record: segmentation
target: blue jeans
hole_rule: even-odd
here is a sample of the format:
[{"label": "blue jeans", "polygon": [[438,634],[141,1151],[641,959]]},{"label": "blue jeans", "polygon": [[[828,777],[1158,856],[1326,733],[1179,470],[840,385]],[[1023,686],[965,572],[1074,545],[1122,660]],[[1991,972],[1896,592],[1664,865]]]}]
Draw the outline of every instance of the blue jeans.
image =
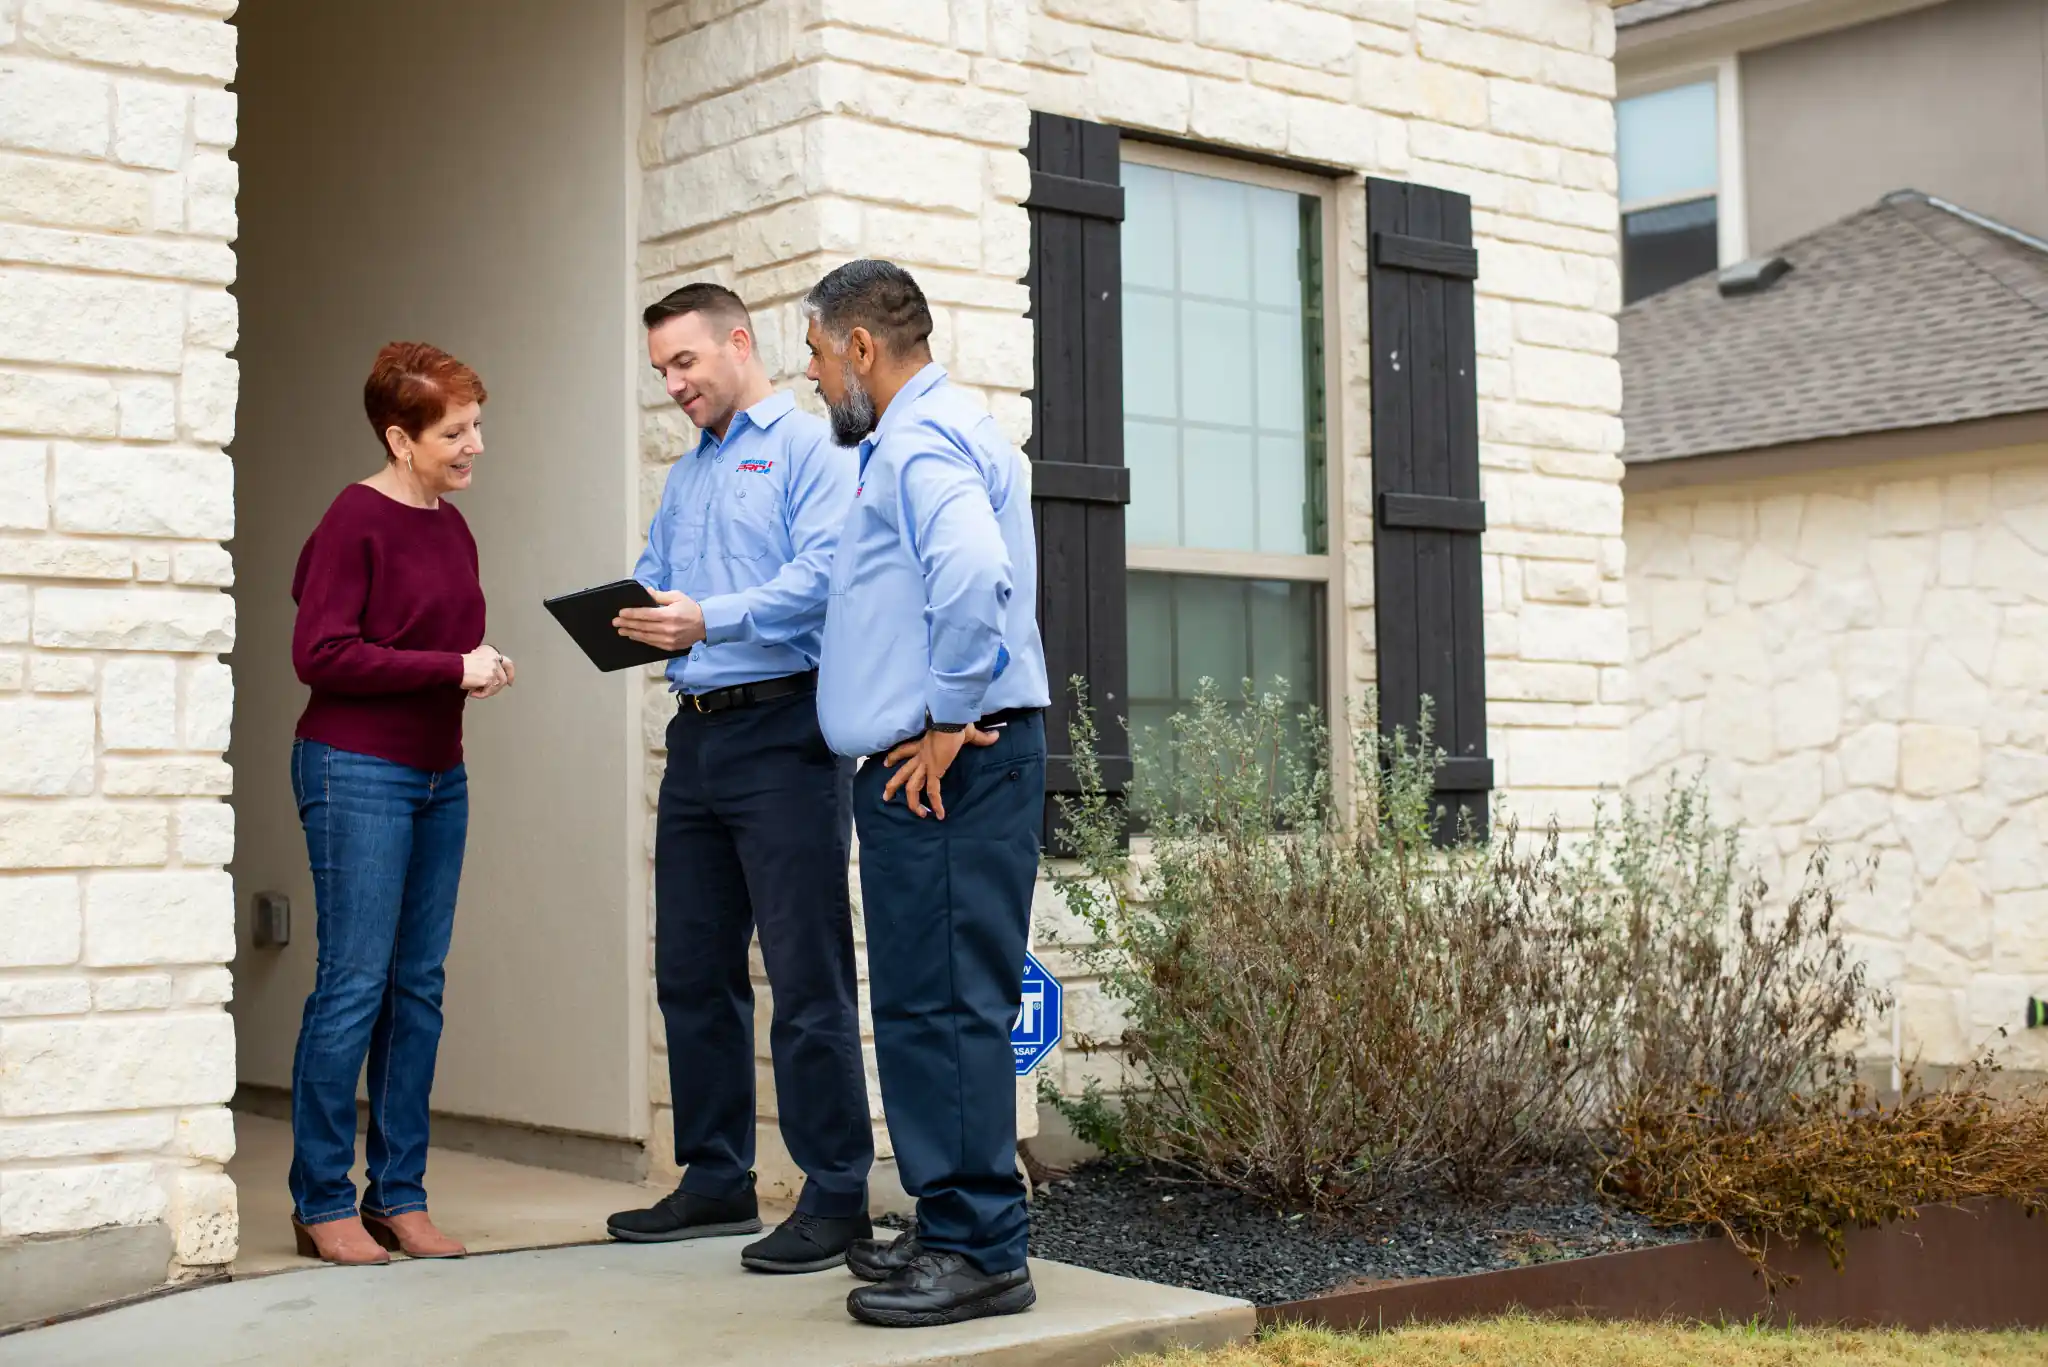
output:
[{"label": "blue jeans", "polygon": [[429,1134],[429,1100],[441,1030],[444,963],[451,937],[468,817],[466,774],[462,765],[438,774],[300,739],[292,750],[293,789],[307,839],[316,902],[317,976],[304,1010],[294,1061],[292,1087],[294,1154],[288,1178],[297,1220],[308,1226],[356,1214],[356,1192],[350,1176],[355,1154],[357,1084],[367,1058],[370,1113],[364,1212],[385,1216],[427,1208],[423,1182]]},{"label": "blue jeans", "polygon": [[1017,1170],[1015,1063],[1010,1034],[1019,1006],[1043,816],[1046,752],[1041,716],[1010,722],[992,747],[964,747],[942,781],[947,819],[917,818],[899,795],[885,804],[881,797],[890,772],[872,758],[855,776],[853,807],[858,836],[875,1042],[886,1119],[904,1189],[917,1201],[917,1234],[926,1246],[960,1253],[989,1274],[1025,1266],[1028,1225],[1024,1183]]}]

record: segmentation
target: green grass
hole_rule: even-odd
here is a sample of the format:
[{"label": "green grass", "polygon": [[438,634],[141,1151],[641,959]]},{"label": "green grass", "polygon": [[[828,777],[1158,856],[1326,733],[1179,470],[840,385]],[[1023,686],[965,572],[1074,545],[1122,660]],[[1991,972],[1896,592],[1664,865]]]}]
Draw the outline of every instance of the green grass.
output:
[{"label": "green grass", "polygon": [[1781,1330],[1750,1326],[1711,1327],[1692,1325],[1553,1321],[1513,1316],[1458,1324],[1412,1328],[1371,1335],[1345,1335],[1294,1329],[1278,1331],[1249,1347],[1126,1359],[1118,1367],[1772,1367],[1947,1367],[2016,1367],[2048,1364],[2048,1334],[1925,1334],[1817,1329]]}]

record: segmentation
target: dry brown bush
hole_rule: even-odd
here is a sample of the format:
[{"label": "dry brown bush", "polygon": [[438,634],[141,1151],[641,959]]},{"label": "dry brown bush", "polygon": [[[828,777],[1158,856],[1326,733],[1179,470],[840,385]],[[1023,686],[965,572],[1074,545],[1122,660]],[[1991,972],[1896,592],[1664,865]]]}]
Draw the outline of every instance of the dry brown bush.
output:
[{"label": "dry brown bush", "polygon": [[2048,1201],[2048,1097],[2036,1088],[2000,1096],[1991,1079],[1997,1067],[1986,1058],[1929,1091],[1908,1083],[1899,1101],[1887,1105],[1856,1086],[1846,1101],[1836,1094],[1795,1098],[1784,1114],[1759,1127],[1729,1123],[1717,1097],[1703,1090],[1694,1105],[1673,1107],[1663,1098],[1638,1101],[1615,1117],[1614,1148],[1601,1175],[1601,1186],[1621,1201],[1659,1223],[1717,1228],[1777,1282],[1768,1258],[1774,1245],[1820,1239],[1835,1266],[1841,1266],[1846,1231],[1914,1218],[1914,1207],[1981,1197],[2011,1199],[2035,1213]]}]

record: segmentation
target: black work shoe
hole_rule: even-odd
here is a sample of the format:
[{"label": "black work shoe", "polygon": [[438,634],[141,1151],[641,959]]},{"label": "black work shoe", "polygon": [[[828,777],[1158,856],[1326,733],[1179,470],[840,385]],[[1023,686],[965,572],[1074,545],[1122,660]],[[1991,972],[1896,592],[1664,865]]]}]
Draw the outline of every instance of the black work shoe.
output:
[{"label": "black work shoe", "polygon": [[607,1221],[607,1231],[615,1240],[650,1243],[759,1233],[763,1227],[759,1216],[753,1174],[749,1174],[744,1190],[726,1198],[710,1198],[685,1191],[681,1186],[649,1208],[612,1214]]},{"label": "black work shoe", "polygon": [[824,1217],[799,1210],[766,1237],[742,1249],[741,1264],[749,1270],[771,1273],[806,1273],[826,1270],[846,1262],[849,1246],[872,1235],[872,1224],[866,1213],[847,1217]]},{"label": "black work shoe", "polygon": [[874,1238],[856,1240],[847,1250],[846,1265],[854,1276],[869,1282],[883,1282],[910,1262],[923,1249],[914,1232],[906,1231],[889,1240]]},{"label": "black work shoe", "polygon": [[848,1312],[858,1321],[884,1327],[908,1328],[941,1326],[978,1318],[1023,1312],[1036,1302],[1028,1267],[992,1275],[981,1272],[960,1254],[926,1248],[885,1281],[854,1289],[848,1296]]}]

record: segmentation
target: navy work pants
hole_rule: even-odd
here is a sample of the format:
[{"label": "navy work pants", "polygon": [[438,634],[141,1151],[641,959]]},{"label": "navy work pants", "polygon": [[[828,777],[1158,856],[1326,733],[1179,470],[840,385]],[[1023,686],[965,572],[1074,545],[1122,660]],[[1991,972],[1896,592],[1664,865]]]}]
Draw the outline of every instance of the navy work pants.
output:
[{"label": "navy work pants", "polygon": [[1013,1270],[1025,1263],[1028,1227],[1024,1185],[1017,1169],[1014,1055],[1009,1037],[1019,1008],[1033,887],[1039,862],[1046,758],[1042,717],[1012,720],[992,747],[965,746],[941,783],[947,818],[914,816],[901,797],[881,801],[889,770],[872,758],[855,776],[854,800],[877,1053],[886,1118],[904,1188],[917,1199],[918,1237],[929,1247],[958,1252],[989,1274]]},{"label": "navy work pants", "polygon": [[814,696],[808,693],[713,713],[697,713],[686,698],[667,732],[668,759],[660,791],[656,838],[656,989],[666,1030],[677,1162],[685,1171],[684,1190],[716,1199],[742,1190],[755,1158],[755,1044],[749,945],[756,927],[773,998],[770,1040],[781,1134],[788,1151],[807,1176],[798,1209],[833,1218],[863,1212],[873,1149],[861,1048],[848,876],[851,763],[832,754],[820,735]]}]

